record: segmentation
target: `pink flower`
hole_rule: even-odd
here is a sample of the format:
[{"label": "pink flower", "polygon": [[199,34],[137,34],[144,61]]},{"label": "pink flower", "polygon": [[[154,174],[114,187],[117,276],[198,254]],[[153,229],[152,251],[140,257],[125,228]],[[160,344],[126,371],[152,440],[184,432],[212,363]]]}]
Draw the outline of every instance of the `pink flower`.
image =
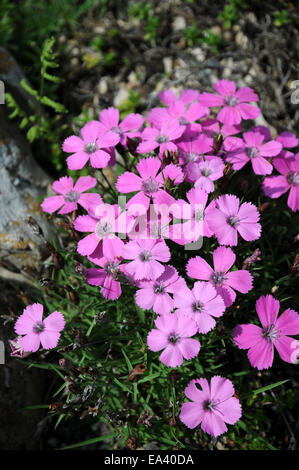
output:
[{"label": "pink flower", "polygon": [[26,307],[23,313],[16,322],[15,327],[15,332],[19,335],[25,335],[20,340],[20,345],[25,352],[36,352],[40,346],[41,342],[43,349],[51,349],[57,346],[61,331],[62,331],[65,325],[65,321],[63,316],[60,312],[56,311],[52,313],[43,320],[43,304],[35,303]]},{"label": "pink flower", "polygon": [[150,201],[151,197],[155,203],[157,203],[169,200],[171,203],[172,199],[162,188],[164,181],[163,176],[166,171],[168,176],[174,176],[174,183],[176,184],[182,181],[183,175],[179,169],[173,165],[169,168],[167,170],[163,170],[162,174],[158,174],[161,167],[161,160],[158,158],[151,157],[142,159],[137,163],[136,168],[140,176],[130,172],[126,172],[120,175],[116,183],[117,190],[122,193],[128,193],[138,191],[136,195],[131,198],[126,207],[130,210],[130,206],[139,205],[139,214],[146,213],[149,207]]},{"label": "pink flower", "polygon": [[293,148],[298,146],[299,141],[297,137],[293,133],[286,131],[285,131],[281,133],[274,139],[278,142],[281,143],[282,147],[285,148]]},{"label": "pink flower", "polygon": [[272,162],[276,169],[281,174],[278,176],[273,176],[265,178],[263,185],[264,193],[271,198],[278,198],[283,194],[290,190],[287,202],[288,205],[294,212],[299,210],[299,152],[295,155],[288,152],[288,156],[284,157],[278,157]]},{"label": "pink flower", "polygon": [[202,161],[202,155],[210,152],[212,148],[213,143],[213,139],[203,134],[198,135],[192,138],[185,138],[185,133],[177,143],[179,151],[179,161],[181,165],[195,162]]},{"label": "pink flower", "polygon": [[101,292],[103,296],[107,299],[114,300],[119,298],[121,294],[121,280],[129,282],[128,276],[126,276],[124,266],[120,265],[120,260],[116,258],[110,259],[103,257],[99,259],[97,258],[89,258],[91,261],[101,267],[103,269],[95,268],[88,268],[86,277],[88,284],[95,286],[101,286]]},{"label": "pink flower", "polygon": [[185,127],[179,125],[176,119],[169,118],[161,124],[161,128],[157,129],[158,128],[149,127],[145,128],[141,135],[142,142],[138,145],[137,150],[138,153],[146,153],[150,152],[159,147],[159,156],[162,157],[165,151],[173,152],[177,149],[177,145],[173,142],[177,139],[183,134]]},{"label": "pink flower", "polygon": [[117,205],[103,204],[98,205],[95,211],[89,211],[89,215],[85,215],[77,217],[74,222],[74,229],[81,232],[93,232],[78,242],[77,251],[82,255],[87,256],[85,255],[93,256],[93,252],[100,250],[102,254],[100,254],[108,259],[121,256],[123,251],[124,243],[115,233],[123,233],[127,231],[124,222],[126,213],[120,213],[120,209]]},{"label": "pink flower", "polygon": [[199,103],[205,106],[212,107],[217,106],[223,106],[223,108],[218,112],[217,119],[224,124],[229,125],[235,125],[240,123],[242,119],[255,119],[260,115],[260,110],[256,106],[248,104],[248,102],[254,102],[258,101],[258,97],[251,88],[243,87],[236,91],[236,86],[234,82],[227,80],[219,80],[214,86],[215,90],[220,94],[207,93],[205,91],[198,99]]},{"label": "pink flower", "polygon": [[258,132],[247,132],[243,134],[243,140],[235,137],[229,137],[225,140],[224,145],[225,150],[227,151],[226,160],[233,165],[233,170],[240,170],[249,160],[251,162],[254,173],[258,175],[262,175],[271,174],[273,168],[271,164],[267,161],[265,157],[272,157],[278,155],[282,148],[281,143],[273,140],[264,143],[265,136]]},{"label": "pink flower", "polygon": [[207,281],[216,289],[217,294],[221,295],[224,301],[226,307],[231,306],[235,300],[236,296],[234,289],[242,293],[246,293],[252,289],[252,285],[253,279],[251,274],[246,270],[239,270],[228,272],[235,262],[236,256],[230,248],[226,247],[218,247],[213,253],[213,260],[214,268],[213,270],[204,259],[198,256],[189,260],[186,267],[188,276],[192,278]]},{"label": "pink flower", "polygon": [[177,101],[182,101],[186,106],[197,100],[199,96],[199,92],[196,90],[191,89],[187,89],[182,91],[179,98],[178,98],[172,90],[167,90],[160,92],[159,97],[162,102],[166,105],[168,106],[176,102]]},{"label": "pink flower", "polygon": [[78,204],[88,211],[91,206],[96,206],[102,202],[102,199],[100,195],[95,193],[88,193],[84,194],[85,191],[94,187],[97,182],[96,178],[85,176],[79,178],[74,187],[73,180],[71,177],[64,176],[53,183],[52,188],[56,195],[45,199],[41,205],[43,211],[50,213],[54,212],[62,206],[58,213],[61,214],[66,214],[78,209]]},{"label": "pink flower", "polygon": [[68,168],[72,170],[78,170],[83,168],[89,159],[92,167],[97,168],[103,168],[107,166],[112,155],[107,150],[108,147],[114,147],[119,141],[119,135],[110,131],[107,132],[105,127],[99,121],[92,120],[84,125],[84,126],[81,130],[81,134],[82,138],[74,135],[69,137],[63,142],[62,149],[68,153],[73,153],[67,159]]},{"label": "pink flower", "polygon": [[[193,401],[183,403],[180,415],[180,420],[188,427],[193,429],[201,423],[201,429],[214,437],[216,437],[226,432],[227,428],[226,424],[235,424],[241,418],[242,412],[241,406],[239,400],[233,396],[235,392],[232,382],[226,378],[218,376],[213,376],[209,385],[208,381],[203,378],[192,380],[185,389],[185,396]],[[200,384],[201,390],[195,385]]]},{"label": "pink flower", "polygon": [[299,342],[288,336],[291,335],[299,335],[299,317],[298,313],[290,309],[285,310],[277,319],[279,311],[280,303],[271,295],[259,297],[256,303],[256,309],[262,328],[252,324],[241,324],[234,328],[233,333],[233,342],[241,349],[249,349],[248,356],[251,365],[260,370],[272,367],[275,347],[282,360],[291,363],[296,363],[299,353]]},{"label": "pink flower", "polygon": [[223,175],[224,165],[221,158],[211,156],[203,160],[198,163],[192,163],[188,164],[186,168],[188,180],[194,183],[195,188],[198,188],[204,190],[209,193],[214,191],[214,185],[213,181],[220,179]]},{"label": "pink flower", "polygon": [[259,218],[257,207],[250,203],[244,203],[240,205],[240,201],[236,196],[228,194],[219,197],[216,201],[216,207],[209,212],[208,223],[210,227],[214,232],[219,244],[223,245],[236,246],[238,241],[238,233],[245,241],[252,241],[260,238],[261,226],[258,222]]},{"label": "pink flower", "polygon": [[118,142],[125,146],[127,137],[131,138],[138,137],[140,134],[139,130],[143,124],[144,118],[139,114],[129,114],[122,120],[124,121],[119,122],[119,110],[110,106],[108,109],[104,109],[100,114],[99,119],[100,123],[105,127],[106,131],[110,131],[114,133],[118,136]]},{"label": "pink flower", "polygon": [[160,356],[160,361],[167,366],[172,367],[180,366],[183,362],[183,358],[188,360],[196,357],[200,349],[200,342],[190,337],[196,334],[197,328],[195,321],[186,316],[166,313],[155,320],[155,324],[158,329],[154,329],[150,331],[147,338],[147,342],[149,349],[155,352],[165,349]]},{"label": "pink flower", "polygon": [[183,278],[179,276],[175,268],[171,266],[165,266],[164,272],[156,280],[139,282],[138,287],[140,288],[136,293],[136,303],[142,308],[146,310],[153,308],[153,311],[157,314],[162,314],[169,313],[173,310],[174,306],[173,298],[169,295],[181,290],[185,286],[185,282]]},{"label": "pink flower", "polygon": [[174,293],[174,303],[177,308],[176,313],[186,315],[195,320],[198,328],[198,332],[204,334],[210,331],[216,324],[216,323],[213,317],[219,318],[225,312],[225,305],[221,296],[217,294],[216,289],[210,284],[206,282],[197,281],[194,285],[193,289],[191,291],[187,286]]},{"label": "pink flower", "polygon": [[126,244],[122,255],[124,259],[133,260],[126,265],[126,271],[133,276],[135,280],[141,280],[145,279],[150,280],[156,280],[164,272],[165,268],[160,262],[164,263],[169,261],[170,257],[171,257],[169,249],[164,241],[148,239],[142,240],[138,240],[131,241]]},{"label": "pink flower", "polygon": [[193,102],[191,105],[187,106],[181,101],[176,101],[171,103],[168,108],[153,108],[148,115],[147,119],[154,127],[161,128],[164,122],[171,119],[175,119],[178,126],[184,126],[191,125],[191,129],[199,131],[201,130],[201,125],[195,122],[205,116],[209,116],[209,111],[207,107],[203,107],[197,102]]}]

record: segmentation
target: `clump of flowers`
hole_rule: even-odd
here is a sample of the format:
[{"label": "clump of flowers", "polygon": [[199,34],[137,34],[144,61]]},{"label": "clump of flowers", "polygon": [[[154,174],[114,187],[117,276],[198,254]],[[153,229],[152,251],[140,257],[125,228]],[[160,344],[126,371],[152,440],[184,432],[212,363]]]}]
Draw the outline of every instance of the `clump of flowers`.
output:
[{"label": "clump of flowers", "polygon": [[[11,343],[14,355],[21,357],[37,351],[40,345],[45,349],[55,348],[62,332],[63,352],[83,352],[76,370],[65,370],[68,394],[77,389],[80,373],[87,379],[79,408],[85,413],[101,414],[106,421],[117,422],[104,404],[106,397],[110,406],[123,407],[114,393],[106,392],[114,385],[133,399],[133,409],[138,406],[138,392],[143,408],[138,410],[138,417],[150,416],[152,427],[157,418],[150,405],[159,396],[154,390],[156,381],[166,380],[171,368],[171,397],[168,385],[163,384],[162,391],[173,408],[171,427],[178,417],[191,430],[198,426],[215,439],[241,418],[242,410],[231,379],[212,374],[209,365],[213,356],[232,339],[237,348],[247,349],[251,365],[260,370],[272,367],[274,347],[285,362],[295,363],[299,343],[289,335],[299,335],[299,315],[289,308],[278,318],[279,302],[269,295],[258,298],[256,308],[262,327],[249,322],[254,319],[246,293],[255,296],[256,276],[261,289],[264,281],[254,264],[262,258],[258,242],[263,234],[263,212],[259,201],[251,202],[250,184],[230,184],[237,173],[245,168],[270,198],[277,198],[290,190],[287,205],[295,212],[298,208],[298,155],[284,149],[298,145],[297,137],[287,132],[273,138],[268,129],[250,122],[259,116],[258,97],[249,87],[237,88],[234,82],[220,79],[214,86],[216,93],[200,93],[196,90],[183,90],[178,97],[171,89],[159,94],[163,106],[152,109],[146,117],[133,113],[121,120],[118,109],[111,107],[100,112],[99,119],[85,123],[79,134],[68,137],[61,148],[70,155],[66,159],[69,170],[87,169],[94,176],[80,176],[74,185],[72,177],[63,176],[51,186],[56,195],[45,199],[41,206],[48,213],[69,214],[67,228],[74,237],[65,259],[76,263],[76,270],[56,285],[55,299],[63,286],[76,311],[72,313],[64,298],[65,315],[56,311],[43,319],[43,305],[29,305],[14,325],[18,338]],[[91,192],[103,188],[98,179],[108,165],[118,170],[107,191]],[[102,384],[101,401],[91,406],[89,399],[98,380]],[[180,391],[176,397],[176,382],[185,387],[185,395],[192,401],[183,403],[179,414],[175,409],[184,397]],[[121,350],[122,364],[129,369],[126,373],[112,359]],[[60,270],[59,256],[52,246],[50,255]],[[238,324],[236,317],[248,313],[248,323]],[[207,369],[206,377],[190,380],[197,373],[203,375]],[[90,353],[93,347],[97,348],[95,363]],[[100,305],[104,308],[91,317],[91,312]],[[134,358],[128,358],[130,349],[135,348]],[[146,422],[144,418],[136,420],[141,427]],[[281,175],[272,175],[273,166]],[[221,328],[228,337],[221,338]],[[160,410],[159,421],[166,413]],[[85,358],[89,365],[82,369]],[[80,302],[81,290],[85,301]]]}]

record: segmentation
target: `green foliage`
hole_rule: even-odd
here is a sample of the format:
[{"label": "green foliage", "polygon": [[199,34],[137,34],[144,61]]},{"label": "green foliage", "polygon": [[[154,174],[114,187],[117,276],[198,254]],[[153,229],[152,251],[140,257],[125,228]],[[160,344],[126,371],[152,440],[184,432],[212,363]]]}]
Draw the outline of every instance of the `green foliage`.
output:
[{"label": "green foliage", "polygon": [[189,47],[193,47],[198,44],[206,44],[211,47],[214,53],[219,53],[221,48],[223,47],[224,43],[220,35],[212,33],[208,28],[203,31],[198,28],[194,23],[193,25],[186,27],[184,31],[184,37]]},{"label": "green foliage", "polygon": [[[49,97],[44,94],[44,81],[57,84],[61,82],[61,78],[52,73],[52,69],[59,67],[57,60],[57,53],[53,51],[55,39],[51,38],[44,41],[40,58],[40,90],[38,91],[34,88],[24,79],[21,80],[20,84],[25,91],[34,98],[30,101],[30,112],[21,108],[10,93],[5,94],[7,105],[12,111],[9,116],[11,118],[20,118],[19,126],[22,130],[26,130],[26,136],[29,142],[32,143],[37,140],[48,142],[52,152],[54,164],[58,170],[62,168],[60,156],[59,155],[61,151],[58,144],[63,126],[59,126],[61,115],[67,112],[65,106]],[[41,105],[50,109],[47,114]]]},{"label": "green foliage", "polygon": [[291,22],[291,18],[289,14],[288,10],[279,10],[281,11],[276,11],[274,12],[274,16],[275,20],[274,21],[274,25],[278,27],[288,24]]},{"label": "green foliage", "polygon": [[145,35],[144,37],[146,41],[150,41],[155,40],[158,42],[159,38],[157,36],[158,31],[160,24],[160,18],[152,13],[153,7],[152,2],[139,2],[135,3],[129,3],[129,15],[134,18],[138,18],[139,20],[144,22]]},{"label": "green foliage", "polygon": [[244,0],[229,0],[228,4],[225,5],[223,11],[218,15],[219,19],[223,20],[224,24],[225,29],[229,29],[232,27],[233,23],[237,21],[240,18],[242,9],[246,7],[247,6]]},{"label": "green foliage", "polygon": [[189,47],[193,47],[194,46],[202,41],[202,31],[194,24],[190,26],[187,26],[184,31],[184,36],[187,42],[187,44]]}]

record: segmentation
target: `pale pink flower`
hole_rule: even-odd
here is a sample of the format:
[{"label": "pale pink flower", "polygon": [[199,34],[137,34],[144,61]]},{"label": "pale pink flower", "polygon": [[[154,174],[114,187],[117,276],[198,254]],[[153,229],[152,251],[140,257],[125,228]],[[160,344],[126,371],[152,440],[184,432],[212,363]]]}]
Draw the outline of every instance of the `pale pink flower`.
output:
[{"label": "pale pink flower", "polygon": [[288,191],[290,191],[287,202],[288,206],[295,212],[299,209],[299,152],[295,156],[288,151],[287,156],[283,157],[285,150],[281,154],[282,156],[274,159],[273,164],[280,175],[278,176],[271,176],[264,179],[263,186],[264,193],[271,198],[277,198]]},{"label": "pale pink flower", "polygon": [[234,82],[227,80],[220,80],[214,85],[214,89],[220,94],[209,93],[205,92],[199,96],[198,100],[203,106],[214,107],[222,106],[222,109],[218,112],[217,119],[224,124],[229,125],[239,125],[242,119],[255,119],[259,116],[260,112],[259,108],[247,102],[254,102],[258,101],[258,97],[251,88],[243,87],[236,91],[236,86]]},{"label": "pale pink flower", "polygon": [[56,195],[45,199],[41,205],[44,212],[52,213],[61,208],[58,213],[61,214],[67,214],[78,209],[78,204],[88,211],[92,207],[94,207],[103,202],[100,195],[95,193],[84,193],[89,189],[93,188],[97,182],[96,178],[89,176],[80,176],[74,186],[73,179],[70,177],[64,176],[53,183],[52,188]]},{"label": "pale pink flower", "polygon": [[299,335],[299,317],[298,313],[290,309],[285,310],[278,318],[280,303],[271,295],[259,297],[256,303],[256,309],[262,328],[252,324],[241,324],[234,328],[233,333],[233,342],[241,349],[249,349],[248,356],[251,365],[260,370],[272,367],[275,347],[282,360],[291,363],[296,363],[299,355],[299,343],[288,335]]},{"label": "pale pink flower", "polygon": [[163,273],[156,280],[148,281],[140,281],[138,284],[139,289],[136,293],[136,303],[145,310],[153,309],[156,314],[162,314],[169,313],[173,310],[174,306],[173,298],[169,295],[179,291],[186,285],[184,279],[180,277],[174,267],[167,265]]},{"label": "pale pink flower", "polygon": [[133,260],[126,265],[126,271],[137,280],[155,280],[165,271],[165,266],[161,264],[169,261],[171,256],[168,248],[164,240],[159,240],[147,239],[141,240],[137,239],[129,242],[125,246],[122,255],[124,259]]},{"label": "pale pink flower", "polygon": [[212,156],[208,156],[204,158],[206,159],[196,163],[189,163],[186,168],[187,175],[189,181],[194,182],[195,189],[196,188],[204,190],[209,193],[214,191],[214,181],[220,179],[223,175],[223,171],[225,166],[221,158]]},{"label": "pale pink flower", "polygon": [[198,332],[204,334],[208,332],[215,327],[216,323],[213,317],[219,318],[225,312],[225,305],[221,296],[217,294],[216,289],[210,284],[206,282],[197,281],[191,291],[187,286],[177,291],[174,294],[174,304],[177,308],[176,313],[186,315],[195,320],[198,328]]},{"label": "pale pink flower", "polygon": [[50,314],[50,315],[43,319],[43,304],[35,303],[26,307],[23,313],[16,322],[15,327],[15,332],[19,335],[25,335],[19,340],[20,345],[25,352],[36,352],[39,348],[41,343],[44,349],[51,349],[57,346],[61,331],[62,331],[65,325],[65,321],[63,316],[60,312],[56,311]]},{"label": "pale pink flower", "polygon": [[[214,437],[216,437],[226,432],[227,428],[226,424],[235,424],[241,418],[242,412],[241,406],[239,400],[234,397],[235,391],[232,382],[226,378],[218,376],[213,376],[209,385],[208,381],[203,378],[192,380],[185,389],[185,396],[193,401],[183,403],[180,415],[180,420],[188,427],[192,429],[200,425],[202,430]],[[195,385],[199,384],[200,388]]]},{"label": "pale pink flower", "polygon": [[213,253],[213,259],[214,269],[202,258],[198,256],[189,260],[186,267],[188,276],[192,278],[207,281],[216,289],[217,294],[221,295],[224,301],[226,307],[231,306],[235,300],[236,296],[234,290],[244,293],[249,292],[252,288],[253,277],[246,269],[231,271],[229,272],[230,268],[235,264],[236,257],[232,250],[227,247],[218,247]]},{"label": "pale pink flower", "polygon": [[197,326],[194,320],[186,316],[166,313],[156,319],[155,322],[157,329],[153,329],[148,333],[147,342],[149,349],[155,352],[160,351],[161,349],[165,350],[160,354],[160,361],[167,366],[172,367],[180,366],[183,362],[183,358],[188,360],[197,356],[200,349],[200,342],[189,337],[196,335],[197,330]]},{"label": "pale pink flower", "polygon": [[216,201],[216,207],[209,212],[208,221],[209,227],[213,230],[218,241],[222,245],[236,246],[238,242],[238,233],[245,241],[252,241],[260,238],[261,226],[258,222],[260,216],[256,206],[250,203],[246,203],[240,204],[240,200],[235,196],[230,194],[226,194],[219,197]]},{"label": "pale pink flower", "polygon": [[141,134],[142,142],[138,145],[137,150],[138,153],[147,153],[151,152],[157,148],[159,148],[159,156],[162,157],[165,151],[173,152],[177,149],[177,145],[174,142],[183,134],[185,127],[179,125],[176,119],[169,118],[168,120],[164,121],[159,129],[153,127],[149,127],[145,128]]},{"label": "pale pink flower", "polygon": [[179,99],[176,95],[172,90],[166,90],[159,93],[159,98],[165,105],[169,106],[174,103],[178,101],[179,101],[183,102],[185,106],[189,105],[193,102],[197,100],[199,96],[199,92],[197,90],[189,89],[188,89],[181,91]]},{"label": "pale pink flower", "polygon": [[67,158],[68,168],[72,170],[78,170],[83,168],[89,160],[92,167],[97,168],[103,168],[107,166],[111,157],[111,155],[107,149],[107,148],[114,147],[119,142],[119,138],[118,134],[107,130],[100,122],[93,120],[86,123],[81,130],[81,134],[82,138],[74,135],[67,138],[63,143],[62,148],[64,152],[71,153],[73,154]]},{"label": "pale pink flower", "polygon": [[203,159],[203,155],[208,153],[211,151],[213,143],[213,139],[203,134],[198,135],[193,133],[190,137],[183,135],[181,139],[177,143],[179,151],[179,162],[181,165],[186,164],[202,161]]},{"label": "pale pink flower", "polygon": [[100,114],[99,119],[100,123],[105,127],[106,131],[110,131],[114,133],[118,136],[118,142],[125,146],[127,137],[132,138],[141,136],[139,130],[143,124],[144,120],[140,114],[136,114],[132,113],[127,115],[120,123],[119,110],[110,106],[108,109],[104,109]]}]

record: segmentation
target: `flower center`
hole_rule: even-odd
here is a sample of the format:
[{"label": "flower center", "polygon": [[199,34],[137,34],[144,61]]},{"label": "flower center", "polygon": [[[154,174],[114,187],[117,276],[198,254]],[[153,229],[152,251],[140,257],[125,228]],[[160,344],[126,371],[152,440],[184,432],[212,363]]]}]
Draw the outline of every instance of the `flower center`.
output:
[{"label": "flower center", "polygon": [[188,122],[182,115],[179,119],[179,124],[182,125],[188,125]]},{"label": "flower center", "polygon": [[234,228],[238,226],[240,222],[239,218],[235,216],[231,216],[227,218],[227,223],[233,227],[234,227]]},{"label": "flower center", "polygon": [[143,181],[142,183],[142,187],[143,191],[150,194],[156,192],[158,189],[159,185],[160,184],[151,177],[147,178],[149,179]]},{"label": "flower center", "polygon": [[91,154],[97,151],[98,149],[98,147],[96,143],[94,142],[90,142],[85,145],[84,150],[86,153]]},{"label": "flower center", "polygon": [[201,168],[201,172],[202,176],[203,176],[207,177],[211,175],[212,171],[208,168],[203,168],[202,170]]},{"label": "flower center", "polygon": [[171,333],[168,338],[168,341],[173,344],[175,344],[179,341],[180,337],[175,333]]},{"label": "flower center", "polygon": [[200,156],[198,153],[192,152],[188,152],[190,153],[185,153],[182,158],[183,158],[184,162],[187,163],[195,162],[199,160]]},{"label": "flower center", "polygon": [[299,185],[299,172],[289,172],[287,176],[287,180],[290,185],[297,186]]},{"label": "flower center", "polygon": [[123,131],[118,125],[117,127],[113,127],[111,130],[111,131],[120,135],[121,136],[123,136]]},{"label": "flower center", "polygon": [[200,221],[204,220],[204,210],[200,209],[196,210],[194,214],[194,218],[196,222],[200,222]]},{"label": "flower center", "polygon": [[215,284],[213,285],[221,286],[226,279],[225,273],[220,271],[215,271],[211,276],[211,281]]},{"label": "flower center", "polygon": [[251,159],[257,157],[259,155],[259,151],[258,148],[254,147],[249,147],[251,148],[246,148],[245,153],[246,151],[247,156]]},{"label": "flower center", "polygon": [[140,253],[140,257],[141,261],[149,261],[151,259],[152,255],[150,251],[146,250],[144,250],[144,251]]},{"label": "flower center", "polygon": [[194,304],[193,302],[192,308],[194,312],[201,313],[203,309],[204,305],[201,302],[197,301]]},{"label": "flower center", "polygon": [[100,239],[104,238],[111,233],[111,231],[112,227],[110,223],[106,222],[102,223],[103,222],[98,222],[95,229],[95,232],[98,238]]},{"label": "flower center", "polygon": [[275,324],[274,326],[273,324],[264,328],[263,329],[262,336],[269,342],[275,342],[280,335],[280,331],[275,328]]},{"label": "flower center", "polygon": [[41,321],[37,322],[33,327],[33,329],[34,333],[38,334],[44,331],[45,327],[44,323]]},{"label": "flower center", "polygon": [[225,99],[225,103],[229,106],[236,106],[239,102],[238,98],[234,96],[227,96]]},{"label": "flower center", "polygon": [[158,294],[163,293],[165,292],[165,288],[162,282],[157,282],[154,286],[154,292]]},{"label": "flower center", "polygon": [[105,270],[108,275],[116,276],[117,275],[119,271],[119,267],[118,263],[112,261],[112,262],[107,263],[105,266]]},{"label": "flower center", "polygon": [[167,142],[168,142],[168,137],[164,135],[159,135],[156,140],[159,144],[161,144]]},{"label": "flower center", "polygon": [[216,407],[215,401],[214,403],[212,400],[208,400],[204,402],[204,408],[205,410],[214,411]]},{"label": "flower center", "polygon": [[68,202],[77,202],[80,197],[80,193],[79,193],[75,191],[72,190],[68,192],[65,196],[65,200]]}]

